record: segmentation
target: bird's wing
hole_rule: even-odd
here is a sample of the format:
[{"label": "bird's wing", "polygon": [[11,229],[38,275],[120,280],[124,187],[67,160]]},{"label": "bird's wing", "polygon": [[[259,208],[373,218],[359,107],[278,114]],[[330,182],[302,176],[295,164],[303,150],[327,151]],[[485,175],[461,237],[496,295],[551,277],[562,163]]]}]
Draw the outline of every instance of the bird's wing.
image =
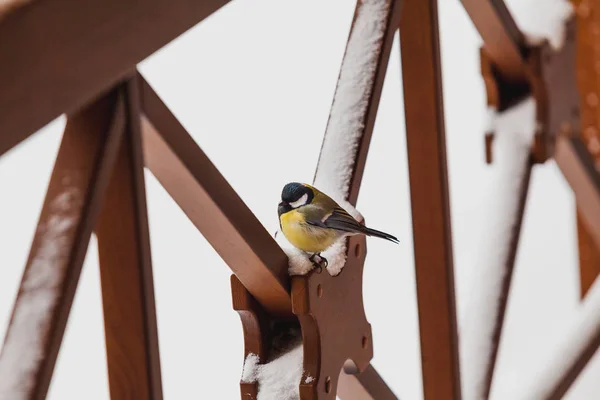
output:
[{"label": "bird's wing", "polygon": [[330,214],[324,215],[322,219],[307,218],[307,223],[323,228],[334,229],[346,232],[355,233],[360,233],[364,232],[364,226],[362,225],[341,207],[336,206]]}]

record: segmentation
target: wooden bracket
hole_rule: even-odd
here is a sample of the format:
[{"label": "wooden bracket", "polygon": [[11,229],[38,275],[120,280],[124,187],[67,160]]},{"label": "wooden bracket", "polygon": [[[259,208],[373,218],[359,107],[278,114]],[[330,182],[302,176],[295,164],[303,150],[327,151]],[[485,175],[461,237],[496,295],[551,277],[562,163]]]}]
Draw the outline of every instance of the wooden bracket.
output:
[{"label": "wooden bracket", "polygon": [[[576,58],[576,30],[575,19],[571,18],[565,25],[566,31],[564,43],[559,50],[553,49],[548,42],[528,49],[525,64],[527,82],[509,82],[501,76],[483,47],[480,52],[481,58],[481,71],[485,84],[488,106],[492,107],[501,112],[520,102],[529,94],[533,96],[536,106],[536,130],[532,147],[533,160],[537,163],[543,163],[553,156],[555,148],[557,135],[569,135],[580,132],[579,92],[577,87],[575,62]],[[492,158],[491,146],[495,132],[486,132],[485,145],[486,159],[489,164]]]},{"label": "wooden bracket", "polygon": [[[308,275],[292,277],[292,305],[295,318],[284,319],[270,316],[264,310],[251,296],[234,274],[231,278],[233,307],[239,313],[243,326],[245,349],[245,359],[251,354],[258,355],[260,365],[278,356],[281,351],[280,341],[282,334],[298,332],[301,337],[303,348],[303,373],[299,383],[299,393],[302,400],[328,399],[335,400],[339,375],[342,367],[347,374],[359,374],[367,369],[373,356],[372,333],[364,311],[362,295],[362,281],[364,264],[366,253],[366,237],[351,237],[348,242],[348,251],[346,264],[341,273],[334,277],[324,271],[313,270]],[[241,399],[246,400],[256,400],[258,392],[258,382],[245,382],[241,381]]]}]

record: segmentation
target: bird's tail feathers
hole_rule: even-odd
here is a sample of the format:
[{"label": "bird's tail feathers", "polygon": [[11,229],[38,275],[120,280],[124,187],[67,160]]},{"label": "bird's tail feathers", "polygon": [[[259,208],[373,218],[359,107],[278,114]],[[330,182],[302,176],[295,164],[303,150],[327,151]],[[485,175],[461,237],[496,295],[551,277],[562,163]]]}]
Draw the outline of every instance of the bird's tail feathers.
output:
[{"label": "bird's tail feathers", "polygon": [[387,233],[366,227],[365,226],[364,233],[369,236],[372,236],[384,239],[391,241],[395,243],[399,243],[399,240],[394,236]]}]

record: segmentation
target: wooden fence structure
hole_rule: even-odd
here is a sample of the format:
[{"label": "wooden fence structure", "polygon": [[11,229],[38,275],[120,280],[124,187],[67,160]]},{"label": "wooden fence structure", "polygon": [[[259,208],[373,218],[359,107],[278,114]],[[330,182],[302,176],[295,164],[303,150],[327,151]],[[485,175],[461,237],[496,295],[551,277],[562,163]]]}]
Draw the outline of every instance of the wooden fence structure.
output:
[{"label": "wooden fence structure", "polygon": [[[396,399],[394,395],[371,365],[372,347],[359,289],[366,252],[366,241],[354,238],[349,241],[346,269],[337,278],[316,272],[290,278],[285,254],[136,69],[138,63],[229,2],[225,0],[11,0],[0,4],[0,156],[61,114],[67,114],[66,126],[0,356],[0,399],[40,400],[46,397],[91,234],[97,233],[110,390],[111,399],[162,399],[162,391],[143,168],[149,169],[232,270],[233,305],[243,321],[246,354],[269,355],[270,322],[301,326],[304,345],[304,367],[316,379],[298,384],[301,399]],[[352,204],[356,203],[394,35],[400,29],[422,367],[425,400],[462,399],[458,333],[455,299],[437,9],[436,0],[358,0],[343,64],[348,62],[348,48],[367,45],[373,61],[362,95],[368,101],[362,109],[350,183],[344,196]],[[558,50],[545,43],[529,45],[501,0],[461,0],[484,42],[480,58],[490,106],[502,112],[531,96],[535,99],[537,127],[516,215],[510,251],[504,265],[508,274],[497,295],[501,299],[490,339],[492,351],[485,355],[485,381],[477,390],[476,399],[489,397],[531,167],[554,158],[576,195],[582,292],[589,289],[600,269],[600,113],[598,108],[600,83],[600,0],[572,0],[576,13],[566,23],[565,44]],[[561,399],[600,344],[599,328],[553,383],[547,399]],[[347,300],[358,313],[331,317],[337,303],[322,294],[330,289],[348,293]],[[376,45],[361,43],[352,32],[359,21],[374,25],[380,33]],[[242,399],[256,398],[257,384],[240,383]],[[343,95],[344,75],[340,74],[335,97]],[[359,370],[352,371],[341,368],[349,357]],[[339,340],[339,328],[357,340]],[[493,132],[486,139],[490,161]],[[334,97],[331,113],[341,107]],[[322,151],[320,160],[333,156]],[[335,346],[325,345],[332,340],[341,341]]]}]

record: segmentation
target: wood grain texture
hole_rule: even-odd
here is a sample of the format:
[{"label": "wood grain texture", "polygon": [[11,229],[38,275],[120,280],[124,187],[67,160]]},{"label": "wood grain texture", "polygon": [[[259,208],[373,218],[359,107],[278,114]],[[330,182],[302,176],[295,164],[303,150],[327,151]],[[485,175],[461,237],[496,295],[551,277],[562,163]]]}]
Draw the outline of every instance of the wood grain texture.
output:
[{"label": "wood grain texture", "polygon": [[139,95],[134,77],[122,88],[127,101],[126,129],[111,179],[107,188],[105,200],[95,230],[97,236],[104,317],[108,371],[111,399],[147,399],[162,400],[162,391],[158,339],[145,190],[143,153],[141,141]]},{"label": "wood grain texture", "polygon": [[135,65],[229,2],[225,0],[147,0],[142,2],[135,0],[34,0],[8,13],[0,21],[0,60],[11,60],[0,64],[0,155],[16,145],[62,113],[71,113],[107,90],[126,76]]},{"label": "wood grain texture", "polygon": [[442,89],[441,66],[439,47],[437,2],[433,0],[406,0],[403,7],[400,30],[410,187],[419,321],[424,400],[461,399],[456,311],[455,305],[453,259],[450,215]]},{"label": "wood grain texture", "polygon": [[124,128],[124,102],[120,93],[115,91],[69,116],[51,177],[27,263],[0,356],[0,398],[45,400],[59,350],[93,227],[99,213],[102,197],[109,180]]}]

